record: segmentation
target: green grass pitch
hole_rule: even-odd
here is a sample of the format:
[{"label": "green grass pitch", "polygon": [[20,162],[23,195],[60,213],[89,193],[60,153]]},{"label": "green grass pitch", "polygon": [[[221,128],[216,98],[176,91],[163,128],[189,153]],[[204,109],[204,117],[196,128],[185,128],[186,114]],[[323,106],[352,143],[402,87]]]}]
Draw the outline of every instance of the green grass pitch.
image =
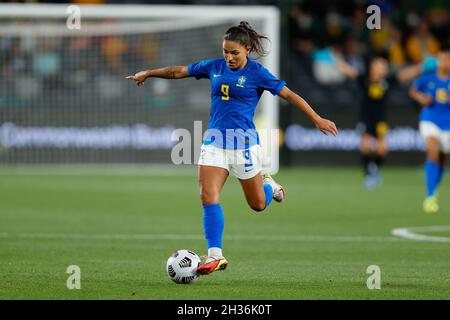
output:
[{"label": "green grass pitch", "polygon": [[[431,217],[420,210],[424,193],[422,168],[399,169],[385,168],[383,187],[370,192],[363,190],[360,168],[312,168],[282,169],[275,178],[287,188],[287,199],[283,204],[272,203],[268,210],[256,214],[248,208],[239,184],[234,177],[230,177],[223,191],[221,202],[225,216],[224,253],[230,263],[228,269],[202,278],[192,285],[176,285],[165,274],[165,263],[170,254],[177,249],[192,249],[200,255],[206,254],[206,243],[203,239],[202,217],[194,166],[171,175],[168,171],[149,167],[96,169],[70,168],[3,167],[0,171],[0,299],[450,299],[450,242],[415,241],[391,236],[393,228],[429,226],[450,226],[450,177],[445,177],[440,190],[441,211]],[[68,290],[65,284],[69,276],[65,271],[69,265],[78,265],[81,270],[81,290]],[[368,290],[366,283],[369,276],[366,271],[371,264],[381,268],[381,290]],[[450,238],[450,227],[439,232],[423,234]]]}]

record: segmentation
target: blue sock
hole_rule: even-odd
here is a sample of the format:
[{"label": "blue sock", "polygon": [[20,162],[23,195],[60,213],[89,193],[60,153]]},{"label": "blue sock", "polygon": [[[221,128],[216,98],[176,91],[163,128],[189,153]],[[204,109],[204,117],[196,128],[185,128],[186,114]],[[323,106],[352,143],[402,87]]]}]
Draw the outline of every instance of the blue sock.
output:
[{"label": "blue sock", "polygon": [[425,173],[427,189],[427,196],[433,196],[435,193],[440,177],[442,177],[439,172],[440,172],[440,169],[437,163],[432,161],[426,161],[425,166]]},{"label": "blue sock", "polygon": [[215,247],[222,248],[222,238],[224,227],[224,217],[221,206],[218,202],[217,204],[209,204],[203,205],[203,224],[205,237],[208,244],[208,248]]},{"label": "blue sock", "polygon": [[265,203],[265,205],[266,209],[271,202],[273,197],[273,191],[272,186],[268,183],[264,183],[263,186],[266,198]]}]

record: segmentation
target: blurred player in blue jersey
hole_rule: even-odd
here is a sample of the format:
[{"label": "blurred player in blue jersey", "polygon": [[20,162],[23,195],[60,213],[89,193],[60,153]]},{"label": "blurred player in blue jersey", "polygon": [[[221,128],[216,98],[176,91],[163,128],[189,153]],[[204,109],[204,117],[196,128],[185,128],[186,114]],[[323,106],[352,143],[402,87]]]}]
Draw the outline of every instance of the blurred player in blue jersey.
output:
[{"label": "blurred player in blue jersey", "polygon": [[432,72],[425,73],[414,82],[410,90],[410,95],[412,99],[419,103],[422,107],[419,126],[420,131],[425,140],[426,146],[426,152],[425,175],[427,195],[423,203],[423,208],[426,213],[434,213],[439,210],[437,190],[445,172],[446,161],[450,152],[450,48],[448,45],[442,47],[437,56],[437,70]]},{"label": "blurred player in blue jersey", "polygon": [[230,172],[239,179],[249,206],[256,211],[262,211],[270,204],[272,199],[281,202],[285,197],[285,189],[275,182],[270,175],[262,173],[261,149],[253,118],[256,106],[264,90],[281,97],[297,107],[309,117],[317,128],[325,134],[337,135],[337,128],[333,122],[320,117],[301,97],[290,90],[284,81],[278,79],[265,68],[250,58],[249,54],[254,52],[260,56],[266,54],[262,41],[267,38],[257,33],[247,22],[243,22],[228,29],[223,38],[223,58],[199,61],[186,66],[173,66],[164,68],[142,71],[126,78],[135,81],[138,86],[143,85],[145,80],[150,77],[177,79],[192,77],[199,79],[209,79],[211,83],[211,108],[208,129],[205,133],[198,164],[198,175],[201,199],[203,207],[203,227],[208,246],[208,258],[197,270],[199,274],[208,274],[217,270],[223,270],[229,265],[222,252],[222,237],[224,226],[224,216],[219,202],[221,191]]}]

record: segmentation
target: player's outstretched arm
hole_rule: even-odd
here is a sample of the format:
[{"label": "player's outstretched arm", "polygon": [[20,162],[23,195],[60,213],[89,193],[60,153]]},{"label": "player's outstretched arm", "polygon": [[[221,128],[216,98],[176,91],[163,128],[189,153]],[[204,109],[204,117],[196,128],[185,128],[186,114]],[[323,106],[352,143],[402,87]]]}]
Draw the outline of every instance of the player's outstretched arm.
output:
[{"label": "player's outstretched arm", "polygon": [[409,94],[412,99],[423,107],[425,107],[431,105],[433,101],[432,96],[424,94],[413,86],[411,86],[409,92]]},{"label": "player's outstretched arm", "polygon": [[329,133],[333,134],[335,136],[339,133],[334,122],[320,117],[311,107],[305,100],[285,86],[284,86],[278,94],[279,96],[295,106],[308,116],[318,129],[326,135]]},{"label": "player's outstretched arm", "polygon": [[133,80],[137,83],[135,84],[139,86],[143,85],[146,79],[152,77],[168,79],[180,79],[190,77],[188,70],[188,66],[170,66],[162,68],[141,71],[133,75],[126,76],[126,79]]},{"label": "player's outstretched arm", "polygon": [[422,64],[415,64],[417,65],[413,65],[405,67],[398,71],[397,70],[396,77],[398,82],[402,83],[410,80],[417,77],[421,74],[422,70]]},{"label": "player's outstretched arm", "polygon": [[336,68],[348,78],[352,80],[353,80],[357,79],[358,75],[359,75],[357,69],[352,66],[341,59],[340,59],[336,61]]}]

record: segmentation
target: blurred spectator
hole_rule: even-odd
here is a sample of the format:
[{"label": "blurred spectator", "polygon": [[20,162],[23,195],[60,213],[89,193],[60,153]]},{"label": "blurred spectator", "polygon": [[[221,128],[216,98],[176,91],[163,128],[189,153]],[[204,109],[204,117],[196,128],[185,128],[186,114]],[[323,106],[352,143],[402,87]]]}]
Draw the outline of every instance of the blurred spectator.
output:
[{"label": "blurred spectator", "polygon": [[308,54],[312,52],[314,48],[313,35],[313,28],[314,20],[310,13],[304,9],[298,6],[294,6],[289,13],[289,21],[288,19],[289,27],[289,32],[291,43],[291,48],[297,51]]},{"label": "blurred spectator", "polygon": [[437,39],[430,33],[428,23],[425,21],[421,21],[421,22],[414,32],[414,33],[409,36],[406,42],[406,52],[408,56],[414,63],[418,63],[422,62],[424,58],[430,55],[436,55],[439,49],[439,43]]},{"label": "blurred spectator", "polygon": [[[21,39],[3,38],[3,39],[1,48],[4,54],[3,58],[5,62],[2,70],[0,69],[2,76],[9,79],[9,95],[7,94],[8,90],[5,90],[6,100],[9,105],[19,105],[22,98],[32,98],[38,95],[41,89],[41,83],[31,76],[30,77],[31,65],[30,57],[23,48],[23,42]],[[15,95],[11,95],[11,91],[15,93]]]},{"label": "blurred spectator", "polygon": [[145,35],[141,40],[140,38],[138,50],[140,56],[145,64],[150,64],[157,60],[159,57],[159,43],[156,38],[154,34],[148,34],[150,35]]},{"label": "blurred spectator", "polygon": [[345,30],[345,23],[344,19],[337,11],[333,6],[332,8],[328,9],[328,10],[325,17],[325,28],[327,35],[327,39],[329,39],[332,41],[336,41],[343,38]]},{"label": "blurred spectator", "polygon": [[370,35],[371,52],[379,54],[383,53],[387,53],[387,57],[390,64],[395,68],[399,68],[405,64],[405,54],[403,49],[402,38],[402,34],[401,30],[392,24],[388,18],[385,15],[382,19],[382,28],[378,30],[373,30]]},{"label": "blurred spectator", "polygon": [[49,77],[53,76],[57,74],[61,66],[61,62],[59,53],[54,49],[58,49],[56,47],[55,40],[46,38],[41,40],[38,44],[38,48],[37,52],[33,55],[33,68],[36,75],[44,77]]},{"label": "blurred spectator", "polygon": [[370,49],[376,53],[382,53],[387,51],[387,49],[390,33],[392,26],[388,16],[382,15],[381,22],[381,29],[371,30],[369,37]]},{"label": "blurred spectator", "polygon": [[403,49],[402,40],[402,31],[396,27],[392,27],[389,34],[389,38],[388,42],[387,47],[388,56],[390,64],[396,69],[400,68],[405,64],[406,60],[405,54]]},{"label": "blurred spectator", "polygon": [[171,107],[174,103],[174,97],[171,93],[171,84],[169,80],[163,79],[153,79],[151,86],[151,93],[147,97],[147,106],[151,108],[159,108],[157,109],[167,108]]},{"label": "blurred spectator", "polygon": [[345,59],[348,64],[354,68],[357,72],[361,74],[365,72],[365,62],[361,54],[360,55],[361,50],[360,50],[358,42],[352,37],[348,37],[345,43],[344,52]]},{"label": "blurred spectator", "polygon": [[40,39],[37,45],[37,49],[33,56],[33,67],[34,75],[42,79],[42,83],[44,91],[47,91],[57,89],[61,83],[60,79],[61,73],[60,74],[61,64],[61,53],[59,43],[60,39],[56,38],[44,38]]},{"label": "blurred spectator", "polygon": [[105,58],[110,70],[114,73],[124,73],[127,69],[123,61],[122,57],[127,49],[127,45],[125,41],[121,37],[115,36],[108,36],[101,39],[101,51]]},{"label": "blurred spectator", "polygon": [[359,6],[354,10],[353,15],[351,19],[352,26],[350,31],[349,32],[350,36],[354,38],[358,43],[363,44],[367,43],[369,38],[369,30],[366,25],[367,15],[365,10],[366,8],[362,6]]},{"label": "blurred spectator", "polygon": [[67,49],[64,55],[65,59],[65,67],[72,71],[83,70],[88,69],[89,65],[89,52],[92,51],[92,37],[75,37],[73,38],[69,38],[67,46],[64,47]]},{"label": "blurred spectator", "polygon": [[[95,55],[93,52],[92,41],[92,37],[75,37],[67,39],[67,43],[64,47],[63,62],[63,68],[72,76],[64,78],[65,85],[71,88],[78,86],[82,86],[89,83],[88,81],[90,76],[92,76],[89,71],[91,70],[90,65],[92,62]],[[76,95],[76,90],[73,90],[71,94]]]},{"label": "blurred spectator", "polygon": [[313,54],[313,74],[315,78],[318,83],[327,85],[332,84],[336,84],[341,83],[345,81],[345,77],[343,73],[336,68],[336,59],[342,59],[342,54],[337,50],[337,46],[333,47],[328,47],[321,49],[316,50]]},{"label": "blurred spectator", "polygon": [[381,13],[386,16],[386,15],[390,15],[394,9],[394,5],[391,0],[372,0],[368,2],[372,5],[377,5],[380,9]]},{"label": "blurred spectator", "polygon": [[417,9],[411,9],[406,13],[405,18],[406,27],[412,30],[416,29],[419,25],[422,19],[421,18],[419,13]]},{"label": "blurred spectator", "polygon": [[432,0],[427,2],[427,12],[426,16],[429,22],[431,30],[436,37],[442,41],[447,37],[450,29],[450,1],[446,0]]},{"label": "blurred spectator", "polygon": [[10,76],[14,74],[23,74],[29,71],[30,67],[30,58],[28,54],[24,51],[22,47],[22,43],[20,39],[4,38],[3,44],[5,49],[3,58],[5,62],[4,66],[4,70],[5,76]]}]

